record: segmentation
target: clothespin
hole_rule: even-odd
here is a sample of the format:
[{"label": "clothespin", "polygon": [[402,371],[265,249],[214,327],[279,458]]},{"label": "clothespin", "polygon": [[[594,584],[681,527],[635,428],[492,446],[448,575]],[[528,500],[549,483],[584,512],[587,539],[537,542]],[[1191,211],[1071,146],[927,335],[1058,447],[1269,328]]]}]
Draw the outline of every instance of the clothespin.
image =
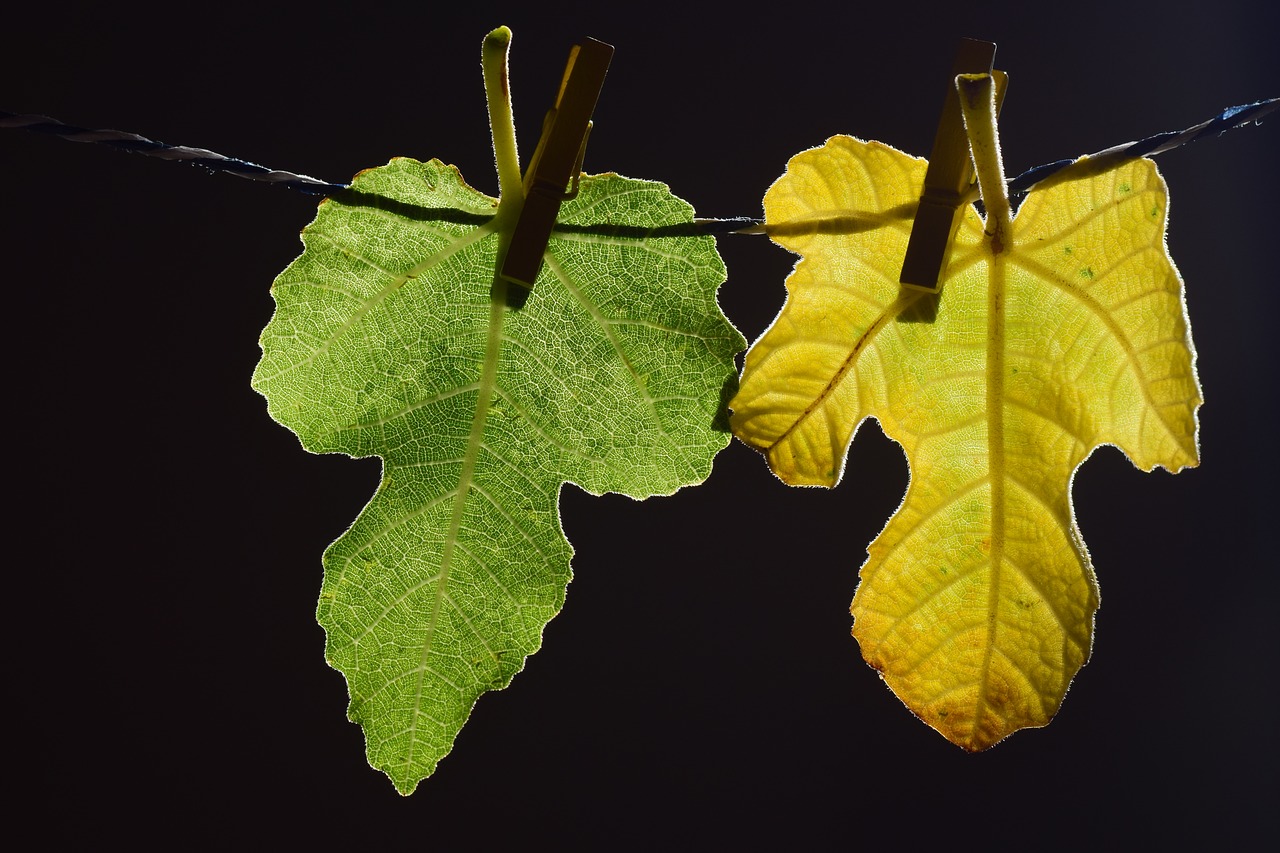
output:
[{"label": "clothespin", "polygon": [[948,86],[948,90],[937,129],[920,202],[909,239],[900,277],[901,284],[937,293],[940,288],[939,278],[945,264],[951,243],[960,222],[964,201],[975,180],[974,171],[954,81],[957,75],[991,73],[996,79],[997,111],[1002,101],[1007,84],[1007,74],[992,70],[996,44],[961,38]]},{"label": "clothespin", "polygon": [[614,49],[611,45],[589,38],[572,48],[558,95],[552,109],[547,113],[538,145],[527,167],[523,182],[525,200],[500,272],[503,279],[531,288],[540,270],[544,254],[562,202],[576,196],[591,120]]}]

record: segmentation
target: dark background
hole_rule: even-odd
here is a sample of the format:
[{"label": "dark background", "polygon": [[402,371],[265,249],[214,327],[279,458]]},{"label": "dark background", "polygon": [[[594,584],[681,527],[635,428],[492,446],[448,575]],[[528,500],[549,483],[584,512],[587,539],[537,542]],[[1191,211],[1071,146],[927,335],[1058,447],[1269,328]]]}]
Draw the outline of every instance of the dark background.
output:
[{"label": "dark background", "polygon": [[[1161,156],[1172,199],[1169,246],[1185,280],[1204,393],[1201,469],[1142,475],[1111,447],[1100,450],[1075,477],[1076,512],[1103,589],[1093,655],[1052,724],[970,757],[915,720],[861,661],[846,613],[866,547],[899,502],[908,477],[902,453],[870,423],[857,436],[843,483],[833,492],[784,488],[755,454],[735,442],[705,486],[643,503],[564,489],[563,524],[577,551],[567,605],[510,689],[483,697],[440,770],[406,800],[364,762],[362,732],[345,719],[346,685],[324,662],[314,611],[323,548],[347,527],[378,483],[378,462],[307,455],[249,387],[273,277],[296,255],[317,201],[279,188],[19,131],[0,131],[0,247],[5,288],[8,512],[4,594],[7,812],[53,839],[314,841],[322,848],[400,840],[431,849],[538,847],[901,845],[1075,847],[1103,840],[1243,843],[1276,830],[1277,680],[1277,234],[1279,119]],[[478,189],[496,192],[478,59],[483,35],[502,22],[513,28],[512,85],[523,157],[529,156],[573,39],[589,34],[617,46],[585,165],[666,182],[704,216],[760,215],[760,198],[793,154],[845,132],[927,155],[957,37],[997,41],[997,64],[1013,78],[1001,123],[1008,172],[1202,121],[1227,106],[1280,94],[1275,12],[1228,0],[1191,8],[1110,2],[1017,13],[992,5],[824,4],[521,4],[515,12],[490,3],[351,8],[36,4],[7,12],[0,63],[0,107],[197,146],[337,181],[398,154],[453,162]],[[776,315],[793,258],[761,237],[721,240],[729,275],[720,302],[750,340]]]}]

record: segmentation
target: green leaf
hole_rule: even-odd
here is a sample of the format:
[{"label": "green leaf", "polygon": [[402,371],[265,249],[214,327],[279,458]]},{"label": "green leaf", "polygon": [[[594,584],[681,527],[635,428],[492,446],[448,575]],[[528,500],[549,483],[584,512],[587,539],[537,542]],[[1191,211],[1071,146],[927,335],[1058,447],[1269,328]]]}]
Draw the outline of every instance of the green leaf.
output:
[{"label": "green leaf", "polygon": [[703,481],[730,435],[721,420],[724,400],[734,387],[733,355],[746,344],[717,308],[715,293],[725,274],[712,238],[645,236],[653,227],[691,222],[692,210],[661,185],[610,175],[583,178],[577,198],[564,205],[537,281],[521,309],[507,307],[494,272],[503,219],[494,217],[498,202],[469,188],[452,166],[401,159],[358,176],[351,189],[326,201],[302,236],[306,251],[273,283],[277,312],[262,334],[263,356],[253,379],[275,419],[297,433],[307,450],[383,458],[382,485],[350,529],[327,550],[318,619],[327,632],[327,660],[348,677],[350,718],[365,727],[369,761],[406,794],[435,769],[482,692],[504,687],[540,645],[543,628],[562,606],[573,553],[560,528],[557,499],[561,483],[573,482],[592,493],[620,492],[640,499]]}]

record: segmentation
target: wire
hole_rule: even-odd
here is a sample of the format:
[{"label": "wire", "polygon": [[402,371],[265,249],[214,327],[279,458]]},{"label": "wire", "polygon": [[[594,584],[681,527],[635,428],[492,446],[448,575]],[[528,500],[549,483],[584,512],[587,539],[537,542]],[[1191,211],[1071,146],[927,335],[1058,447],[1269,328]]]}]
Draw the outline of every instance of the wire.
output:
[{"label": "wire", "polygon": [[98,143],[120,150],[173,161],[184,161],[204,168],[212,172],[223,172],[247,179],[271,183],[313,195],[330,195],[345,189],[346,185],[330,183],[308,176],[269,168],[250,162],[225,156],[206,149],[172,145],[131,133],[106,129],[93,130],[69,125],[45,116],[15,114],[0,110],[0,127],[19,128],[60,137],[69,141]]},{"label": "wire", "polygon": [[1058,161],[1030,169],[1011,180],[1008,187],[1010,196],[1025,194],[1050,177],[1055,177],[1054,183],[1099,173],[1127,161],[1156,155],[1209,136],[1217,136],[1231,129],[1251,123],[1258,123],[1261,118],[1280,107],[1280,99],[1275,98],[1229,108],[1213,118],[1184,130],[1160,133],[1144,139],[1115,146],[1085,157]]},{"label": "wire", "polygon": [[[19,128],[52,135],[71,141],[102,144],[121,150],[167,160],[188,162],[214,172],[223,172],[247,179],[271,183],[313,195],[332,195],[347,189],[350,185],[331,183],[305,175],[269,168],[200,148],[172,145],[131,133],[104,129],[94,130],[73,126],[45,116],[16,114],[0,110],[0,128]],[[1211,119],[1181,131],[1170,131],[1109,148],[1086,157],[1058,161],[1027,170],[1009,182],[1009,196],[1024,195],[1052,178],[1052,183],[1084,177],[1104,171],[1126,161],[1156,155],[1209,136],[1219,135],[1231,129],[1254,123],[1280,107],[1280,97],[1226,109]],[[711,235],[730,233],[755,234],[765,233],[762,220],[748,216],[728,219],[702,219],[678,228],[670,233]]]}]

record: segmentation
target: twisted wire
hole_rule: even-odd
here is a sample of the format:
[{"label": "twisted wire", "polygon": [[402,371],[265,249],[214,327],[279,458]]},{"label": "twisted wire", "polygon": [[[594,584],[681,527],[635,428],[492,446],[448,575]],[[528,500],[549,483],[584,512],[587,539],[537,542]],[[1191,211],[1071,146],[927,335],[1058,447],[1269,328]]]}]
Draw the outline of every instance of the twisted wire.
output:
[{"label": "twisted wire", "polygon": [[346,188],[346,185],[330,183],[309,176],[273,169],[201,148],[173,145],[132,133],[105,129],[88,129],[67,124],[45,116],[16,114],[0,110],[0,128],[19,128],[52,135],[74,142],[90,142],[104,145],[120,150],[166,160],[187,162],[204,168],[212,172],[221,172],[252,180],[275,184],[305,193],[319,195],[330,195]]},{"label": "twisted wire", "polygon": [[[104,129],[85,129],[44,116],[0,112],[0,128],[18,128],[52,135],[74,142],[90,142],[165,160],[188,162],[208,170],[273,184],[313,195],[332,195],[346,189],[348,185],[328,182],[305,175],[266,167],[201,148],[168,144],[133,133]],[[1108,148],[1086,157],[1062,160],[1029,169],[1011,180],[1008,189],[1010,196],[1021,196],[1041,185],[1084,177],[1104,171],[1126,161],[1156,155],[1209,136],[1217,136],[1231,129],[1257,122],[1280,107],[1280,97],[1226,109],[1209,120],[1180,131],[1170,131]],[[690,232],[709,235],[731,233],[764,234],[763,220],[751,217],[736,217],[729,219],[699,219],[684,228]]]}]

